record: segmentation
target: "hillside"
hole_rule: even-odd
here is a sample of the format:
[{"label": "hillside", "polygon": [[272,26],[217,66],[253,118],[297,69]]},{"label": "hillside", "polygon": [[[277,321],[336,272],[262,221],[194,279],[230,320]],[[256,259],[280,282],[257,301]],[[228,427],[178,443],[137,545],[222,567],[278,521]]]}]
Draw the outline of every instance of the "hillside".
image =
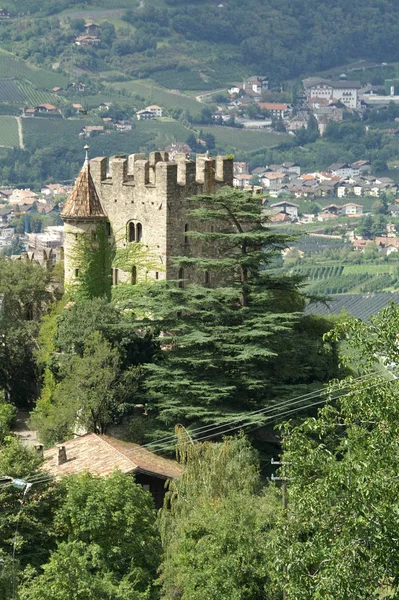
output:
[{"label": "hillside", "polygon": [[[108,22],[118,33],[116,38],[109,27],[100,47],[81,50],[90,60],[89,70],[98,72],[112,70],[131,77],[151,76],[162,85],[169,88],[190,89],[211,89],[254,71],[267,75],[276,82],[344,64],[351,60],[360,58],[381,61],[399,60],[399,45],[397,34],[399,16],[396,1],[353,0],[349,4],[343,0],[247,0],[244,8],[240,0],[229,0],[222,4],[214,0],[159,0],[139,3],[135,0],[115,0],[111,6],[103,0],[95,0],[85,3],[75,0],[45,0],[40,3],[33,3],[29,0],[7,0],[6,4],[12,17],[0,25],[0,44],[34,61],[50,64],[56,55],[65,52],[69,41],[64,30],[59,32],[55,17],[62,22],[68,19],[95,18],[98,23]],[[40,35],[44,33],[43,24],[49,39],[43,44],[38,44]],[[43,20],[44,16],[51,17],[50,32]],[[41,17],[35,23],[31,17]],[[29,14],[29,22],[24,19]]]}]

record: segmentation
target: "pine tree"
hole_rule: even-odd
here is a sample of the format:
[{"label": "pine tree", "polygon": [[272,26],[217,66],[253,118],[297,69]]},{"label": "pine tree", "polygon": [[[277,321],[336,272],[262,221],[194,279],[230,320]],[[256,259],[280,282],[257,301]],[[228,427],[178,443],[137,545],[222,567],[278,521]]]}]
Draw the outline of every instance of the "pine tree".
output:
[{"label": "pine tree", "polygon": [[191,232],[190,236],[200,241],[203,247],[202,258],[181,257],[176,260],[179,269],[194,268],[197,281],[202,277],[204,284],[188,284],[184,280],[149,286],[146,292],[141,288],[134,299],[139,327],[158,327],[161,352],[153,364],[146,365],[146,392],[151,414],[157,414],[163,423],[205,423],[231,418],[232,413],[244,416],[247,411],[267,406],[278,392],[276,386],[284,381],[285,365],[279,365],[277,359],[280,348],[287,356],[287,345],[294,344],[293,327],[304,304],[297,277],[276,275],[267,267],[290,239],[285,235],[268,228],[260,197],[225,187],[215,195],[195,196],[190,216],[208,232]]}]

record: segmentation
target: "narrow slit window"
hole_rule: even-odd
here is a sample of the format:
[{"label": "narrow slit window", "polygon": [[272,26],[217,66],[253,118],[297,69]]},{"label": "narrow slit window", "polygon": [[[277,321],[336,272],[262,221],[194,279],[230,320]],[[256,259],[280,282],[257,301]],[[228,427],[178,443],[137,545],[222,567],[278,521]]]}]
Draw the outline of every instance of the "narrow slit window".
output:
[{"label": "narrow slit window", "polygon": [[187,245],[188,245],[189,241],[188,235],[187,234],[189,230],[189,225],[187,224],[185,224],[184,229],[184,244]]},{"label": "narrow slit window", "polygon": [[210,281],[210,275],[209,271],[205,270],[207,271],[204,271],[204,283],[205,285],[209,285]]},{"label": "narrow slit window", "polygon": [[131,277],[131,281],[132,285],[136,285],[137,283],[137,270],[136,266],[133,266],[132,269]]}]

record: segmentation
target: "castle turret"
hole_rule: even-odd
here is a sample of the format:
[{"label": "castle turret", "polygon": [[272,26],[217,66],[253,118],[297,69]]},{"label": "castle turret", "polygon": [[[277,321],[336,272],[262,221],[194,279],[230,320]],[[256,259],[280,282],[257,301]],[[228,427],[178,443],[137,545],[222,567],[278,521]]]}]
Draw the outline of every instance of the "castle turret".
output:
[{"label": "castle turret", "polygon": [[78,245],[84,235],[89,240],[95,239],[98,226],[101,223],[108,224],[108,219],[99,197],[90,172],[90,163],[88,157],[88,146],[85,146],[86,156],[84,164],[77,178],[74,186],[70,194],[60,215],[65,224],[64,249],[65,281],[66,285],[76,282],[79,277]]}]

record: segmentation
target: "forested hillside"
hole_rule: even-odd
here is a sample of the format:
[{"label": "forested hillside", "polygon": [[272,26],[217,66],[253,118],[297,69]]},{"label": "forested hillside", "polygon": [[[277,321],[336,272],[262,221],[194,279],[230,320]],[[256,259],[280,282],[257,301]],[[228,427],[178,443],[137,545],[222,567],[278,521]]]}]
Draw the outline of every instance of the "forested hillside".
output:
[{"label": "forested hillside", "polygon": [[[140,3],[135,0],[119,0],[111,4],[100,0],[93,0],[84,4],[75,0],[46,0],[35,4],[28,0],[10,0],[5,3],[13,17],[58,15],[64,11],[92,9],[99,12],[105,9],[122,12],[117,16],[135,28],[126,30],[125,36],[104,46],[96,53],[101,61],[121,67],[125,73],[132,75],[145,74],[171,69],[205,69],[200,75],[216,80],[228,72],[239,74],[240,69],[262,72],[277,81],[333,67],[358,58],[386,61],[399,60],[399,44],[397,38],[399,16],[395,0],[354,0],[349,3],[342,0],[246,0],[245,5],[239,0],[230,0],[220,3],[207,0],[162,0]],[[24,22],[17,41],[24,42],[36,34]],[[222,63],[231,67],[226,72],[219,68]],[[35,52],[42,53],[36,44]]]}]

